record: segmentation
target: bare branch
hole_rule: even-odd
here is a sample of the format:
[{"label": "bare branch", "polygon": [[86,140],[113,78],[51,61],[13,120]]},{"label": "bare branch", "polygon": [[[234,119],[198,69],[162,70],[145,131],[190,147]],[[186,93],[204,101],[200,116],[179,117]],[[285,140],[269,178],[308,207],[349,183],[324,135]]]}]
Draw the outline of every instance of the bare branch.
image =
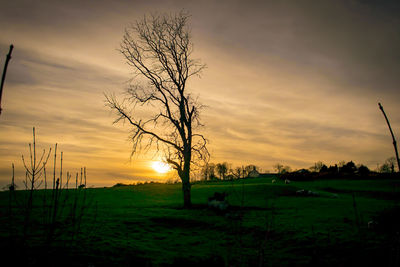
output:
[{"label": "bare branch", "polygon": [[144,124],[146,123],[141,123],[141,121],[137,122],[134,121],[116,101],[106,96],[109,106],[114,109],[117,110],[120,116],[114,123],[115,123],[121,120],[121,119],[125,119],[133,126],[138,130],[134,136],[134,138],[139,137],[143,134],[146,134],[156,138],[158,140],[166,144],[170,145],[174,147],[178,150],[181,150],[181,147],[174,143],[161,137],[155,133],[144,129]]}]

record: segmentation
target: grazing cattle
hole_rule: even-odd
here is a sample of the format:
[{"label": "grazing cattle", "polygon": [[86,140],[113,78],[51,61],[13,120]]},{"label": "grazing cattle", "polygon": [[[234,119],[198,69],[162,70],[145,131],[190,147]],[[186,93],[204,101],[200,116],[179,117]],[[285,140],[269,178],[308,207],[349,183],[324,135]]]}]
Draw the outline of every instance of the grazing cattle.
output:
[{"label": "grazing cattle", "polygon": [[372,230],[376,228],[377,224],[374,220],[372,220],[368,222],[368,229],[371,229]]},{"label": "grazing cattle", "polygon": [[302,196],[306,196],[317,197],[321,194],[317,193],[319,192],[315,192],[308,190],[301,189],[301,190],[296,191],[296,195]]},{"label": "grazing cattle", "polygon": [[306,191],[303,189],[296,191],[296,195],[304,195]]},{"label": "grazing cattle", "polygon": [[213,196],[208,198],[208,207],[214,209],[221,211],[223,211],[227,209],[229,205],[228,204],[227,200],[225,199],[227,195],[224,191],[224,193],[215,192]]}]

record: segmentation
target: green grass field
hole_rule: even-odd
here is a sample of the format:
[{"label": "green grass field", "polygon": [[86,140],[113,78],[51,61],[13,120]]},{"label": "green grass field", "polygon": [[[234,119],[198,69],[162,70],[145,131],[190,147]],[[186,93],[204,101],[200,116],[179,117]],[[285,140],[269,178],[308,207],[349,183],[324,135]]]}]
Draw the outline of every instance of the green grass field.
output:
[{"label": "green grass field", "polygon": [[[109,188],[86,189],[91,205],[83,218],[81,239],[72,245],[61,247],[51,247],[49,252],[64,260],[58,260],[58,266],[144,266],[344,266],[365,264],[363,266],[395,266],[400,263],[399,250],[400,215],[396,209],[400,201],[399,180],[323,180],[311,182],[272,183],[270,178],[255,178],[242,180],[202,183],[197,183],[192,186],[193,209],[187,210],[182,209],[181,184],[150,184]],[[207,208],[207,199],[216,192],[227,192],[230,208],[224,213]],[[7,223],[8,192],[1,192],[0,197],[3,228],[1,227],[2,246],[7,247],[8,238]],[[319,196],[296,196],[296,191],[301,189],[318,192]],[[28,244],[32,257],[43,254],[43,248]],[[373,229],[367,228],[370,220],[377,222]],[[40,261],[34,259],[32,265]]]}]

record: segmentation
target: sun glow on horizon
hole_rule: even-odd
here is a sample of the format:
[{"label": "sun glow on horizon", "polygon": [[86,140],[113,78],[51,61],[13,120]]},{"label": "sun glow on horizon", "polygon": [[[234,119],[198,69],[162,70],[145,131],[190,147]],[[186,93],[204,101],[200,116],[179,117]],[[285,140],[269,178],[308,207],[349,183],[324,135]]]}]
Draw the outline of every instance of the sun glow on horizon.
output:
[{"label": "sun glow on horizon", "polygon": [[156,161],[152,163],[152,167],[157,173],[164,174],[170,171],[171,169],[170,165],[167,164],[161,161]]}]

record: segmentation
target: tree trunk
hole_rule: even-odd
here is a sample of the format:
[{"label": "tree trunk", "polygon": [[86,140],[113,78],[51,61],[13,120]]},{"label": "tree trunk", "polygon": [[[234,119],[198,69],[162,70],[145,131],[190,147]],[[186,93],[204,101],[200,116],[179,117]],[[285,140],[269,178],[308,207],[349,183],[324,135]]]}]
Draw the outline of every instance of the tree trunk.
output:
[{"label": "tree trunk", "polygon": [[186,167],[181,173],[180,171],[180,177],[182,181],[182,188],[184,204],[184,208],[187,209],[191,207],[191,193],[190,174],[190,169]]},{"label": "tree trunk", "polygon": [[190,147],[191,143],[189,140],[189,146],[186,146],[184,153],[184,164],[183,169],[181,173],[182,187],[184,202],[184,208],[187,209],[191,208],[191,194],[190,173],[191,153]]},{"label": "tree trunk", "polygon": [[184,208],[186,209],[191,208],[191,185],[189,181],[189,180],[182,182],[182,186],[184,202]]}]

